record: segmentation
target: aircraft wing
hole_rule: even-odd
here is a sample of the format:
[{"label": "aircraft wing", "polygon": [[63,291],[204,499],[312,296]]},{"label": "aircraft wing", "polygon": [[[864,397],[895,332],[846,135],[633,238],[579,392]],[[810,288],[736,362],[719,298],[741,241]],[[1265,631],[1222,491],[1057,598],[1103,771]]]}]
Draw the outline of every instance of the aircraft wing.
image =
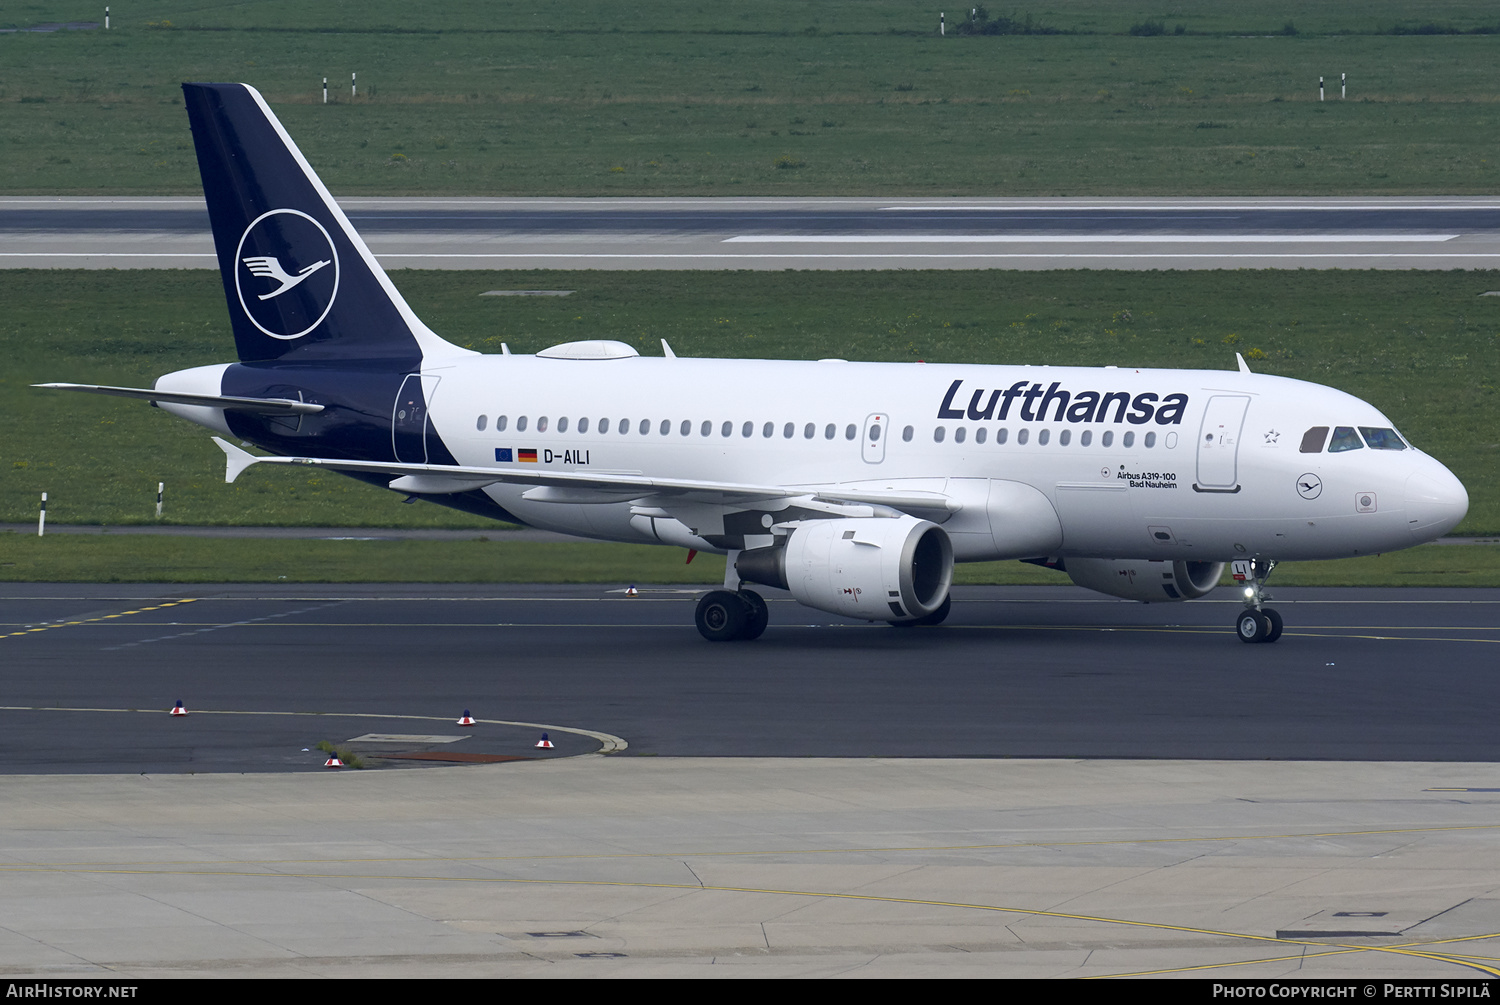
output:
[{"label": "aircraft wing", "polygon": [[841,491],[838,486],[773,486],[654,477],[626,471],[562,472],[544,469],[519,469],[354,460],[330,458],[255,455],[216,436],[212,439],[227,456],[226,483],[233,483],[244,470],[259,463],[317,467],[340,471],[393,475],[389,488],[418,495],[458,493],[501,483],[534,487],[525,494],[528,500],[566,503],[609,503],[663,495],[694,498],[698,501],[730,505],[761,500],[793,498],[814,498],[829,502],[887,506],[896,509],[958,511],[960,505],[940,493],[918,492]]},{"label": "aircraft wing", "polygon": [[40,388],[64,390],[190,405],[196,405],[263,414],[315,414],[324,410],[324,406],[292,399],[270,398],[256,398],[161,391],[150,389],[68,383],[44,383],[31,386]]}]

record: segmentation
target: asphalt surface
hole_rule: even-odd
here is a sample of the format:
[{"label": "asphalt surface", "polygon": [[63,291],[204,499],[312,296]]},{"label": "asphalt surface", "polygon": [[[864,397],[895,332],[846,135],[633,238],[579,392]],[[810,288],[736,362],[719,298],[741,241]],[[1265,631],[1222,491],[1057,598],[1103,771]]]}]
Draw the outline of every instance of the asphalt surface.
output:
[{"label": "asphalt surface", "polygon": [[[387,268],[1013,268],[1492,268],[1500,264],[1500,198],[1313,199],[399,199],[349,198],[340,203]],[[200,198],[0,198],[0,267],[216,268],[206,214]]]},{"label": "asphalt surface", "polygon": [[[602,586],[162,586],[11,584],[0,587],[5,684],[0,719],[0,772],[151,772],[320,770],[319,739],[337,744],[374,731],[445,735],[464,708],[493,723],[450,749],[524,757],[546,724],[624,738],[629,755],[999,757],[1496,761],[1500,682],[1494,673],[1500,591],[1473,589],[1290,589],[1274,591],[1288,631],[1275,645],[1243,645],[1231,633],[1238,605],[1231,596],[1181,605],[1134,605],[1064,587],[961,587],[949,623],[938,630],[901,630],[850,622],[772,596],[771,628],[756,643],[709,644],[691,627],[695,592],[663,588],[632,599]],[[568,753],[598,749],[598,740],[569,732]],[[192,714],[174,721],[165,712],[181,699]]]}]

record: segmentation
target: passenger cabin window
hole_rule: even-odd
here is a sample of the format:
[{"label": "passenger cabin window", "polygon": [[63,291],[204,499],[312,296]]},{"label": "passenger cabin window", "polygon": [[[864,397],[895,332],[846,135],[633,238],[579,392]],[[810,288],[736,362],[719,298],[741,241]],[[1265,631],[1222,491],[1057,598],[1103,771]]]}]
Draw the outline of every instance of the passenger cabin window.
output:
[{"label": "passenger cabin window", "polygon": [[1029,436],[1029,429],[1023,428],[1018,431],[1017,441],[1018,445],[1024,445],[1028,442]]},{"label": "passenger cabin window", "polygon": [[1134,432],[1129,431],[1124,433],[1122,441],[1123,447],[1128,448],[1133,448],[1135,436]]},{"label": "passenger cabin window", "polygon": [[518,432],[524,432],[527,427],[527,418],[525,415],[518,417],[516,427]]},{"label": "passenger cabin window", "polygon": [[494,428],[496,432],[502,432],[506,429],[508,420],[506,415],[501,415],[496,417]]},{"label": "passenger cabin window", "polygon": [[1113,431],[1107,431],[1103,433],[1102,440],[1102,446],[1107,448],[1111,446],[1113,442]]},{"label": "passenger cabin window", "polygon": [[825,429],[825,439],[830,440],[834,439],[836,432],[836,428],[835,424],[829,423]]},{"label": "passenger cabin window", "polygon": [[701,423],[700,430],[700,434],[705,437],[711,436],[712,432],[712,420],[705,420]]},{"label": "passenger cabin window", "polygon": [[1006,443],[1008,438],[1008,432],[1006,428],[1002,427],[996,431],[996,441],[997,445],[1002,445]]},{"label": "passenger cabin window", "polygon": [[987,429],[984,427],[980,427],[976,430],[975,439],[976,443],[982,444],[986,441],[987,435]]},{"label": "passenger cabin window", "polygon": [[479,415],[476,424],[476,428],[479,432],[485,430],[487,423],[487,415]]},{"label": "passenger cabin window", "polygon": [[1043,446],[1048,444],[1050,436],[1050,431],[1045,428],[1039,431],[1038,440],[1038,444]]},{"label": "passenger cabin window", "polygon": [[1321,453],[1330,428],[1323,426],[1315,426],[1306,431],[1303,436],[1300,448],[1300,453]]},{"label": "passenger cabin window", "polygon": [[804,428],[804,438],[809,440],[814,438],[816,431],[816,427],[814,423],[808,422]]},{"label": "passenger cabin window", "polygon": [[577,430],[578,434],[587,434],[589,427],[589,420],[586,416],[579,419]]},{"label": "passenger cabin window", "polygon": [[1393,429],[1385,428],[1358,427],[1369,447],[1378,450],[1405,450],[1406,446]]},{"label": "passenger cabin window", "polygon": [[537,432],[544,432],[548,429],[549,421],[547,417],[543,416],[537,420]]},{"label": "passenger cabin window", "polygon": [[1080,444],[1082,447],[1086,447],[1090,446],[1092,437],[1091,431],[1084,430],[1080,436]]},{"label": "passenger cabin window", "polygon": [[945,427],[939,426],[934,429],[934,441],[939,443],[943,442],[946,434]]},{"label": "passenger cabin window", "polygon": [[789,422],[785,424],[783,431],[783,436],[788,439],[793,438],[795,431],[795,427],[794,423]]},{"label": "passenger cabin window", "polygon": [[1071,431],[1064,429],[1059,433],[1059,444],[1062,446],[1069,446],[1071,439]]},{"label": "passenger cabin window", "polygon": [[1333,453],[1361,449],[1364,445],[1353,427],[1335,427],[1333,434],[1328,447],[1328,452]]},{"label": "passenger cabin window", "polygon": [[680,428],[680,435],[685,436],[690,436],[692,424],[691,420],[682,420]]},{"label": "passenger cabin window", "polygon": [[599,421],[599,434],[606,434],[609,432],[610,424],[610,420],[607,418],[601,418]]},{"label": "passenger cabin window", "polygon": [[769,421],[764,423],[762,433],[763,437],[768,438],[772,437],[774,432],[774,423]]},{"label": "passenger cabin window", "polygon": [[1153,448],[1155,445],[1157,437],[1155,432],[1148,432],[1144,438],[1144,446],[1147,448]]},{"label": "passenger cabin window", "polygon": [[565,433],[568,428],[568,417],[561,417],[558,419],[557,430],[560,433]]},{"label": "passenger cabin window", "polygon": [[902,438],[903,442],[909,442],[913,439],[914,433],[914,428],[908,424],[902,431]]},{"label": "passenger cabin window", "polygon": [[742,428],[742,436],[749,439],[753,434],[753,422],[749,421],[744,421]]},{"label": "passenger cabin window", "polygon": [[845,434],[845,439],[851,441],[855,439],[857,435],[857,429],[856,425],[851,423],[846,427]]},{"label": "passenger cabin window", "polygon": [[625,434],[629,433],[631,420],[627,418],[622,418],[619,422],[618,426],[620,434]]},{"label": "passenger cabin window", "polygon": [[966,435],[966,428],[961,426],[956,428],[954,438],[956,443],[961,443],[965,441]]},{"label": "passenger cabin window", "polygon": [[659,433],[662,435],[669,435],[671,428],[671,420],[664,419],[660,421]]},{"label": "passenger cabin window", "polygon": [[729,437],[732,435],[733,425],[729,420],[722,423],[721,434],[724,437]]}]

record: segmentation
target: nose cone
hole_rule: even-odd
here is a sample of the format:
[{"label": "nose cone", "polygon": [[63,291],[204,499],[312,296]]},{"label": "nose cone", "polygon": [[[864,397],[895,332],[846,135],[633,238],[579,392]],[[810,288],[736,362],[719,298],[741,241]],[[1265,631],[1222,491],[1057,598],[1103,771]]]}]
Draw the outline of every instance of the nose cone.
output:
[{"label": "nose cone", "polygon": [[1466,490],[1460,481],[1445,467],[1434,463],[1434,468],[1409,476],[1405,488],[1406,511],[1411,532],[1418,541],[1431,541],[1451,531],[1466,516],[1469,500]]}]

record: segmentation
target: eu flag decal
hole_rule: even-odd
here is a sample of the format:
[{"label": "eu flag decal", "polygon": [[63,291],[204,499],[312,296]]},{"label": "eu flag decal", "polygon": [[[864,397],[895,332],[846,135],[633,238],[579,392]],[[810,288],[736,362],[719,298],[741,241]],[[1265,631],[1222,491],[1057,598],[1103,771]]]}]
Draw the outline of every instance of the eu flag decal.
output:
[{"label": "eu flag decal", "polygon": [[495,448],[495,461],[509,463],[513,461],[512,448]]}]

